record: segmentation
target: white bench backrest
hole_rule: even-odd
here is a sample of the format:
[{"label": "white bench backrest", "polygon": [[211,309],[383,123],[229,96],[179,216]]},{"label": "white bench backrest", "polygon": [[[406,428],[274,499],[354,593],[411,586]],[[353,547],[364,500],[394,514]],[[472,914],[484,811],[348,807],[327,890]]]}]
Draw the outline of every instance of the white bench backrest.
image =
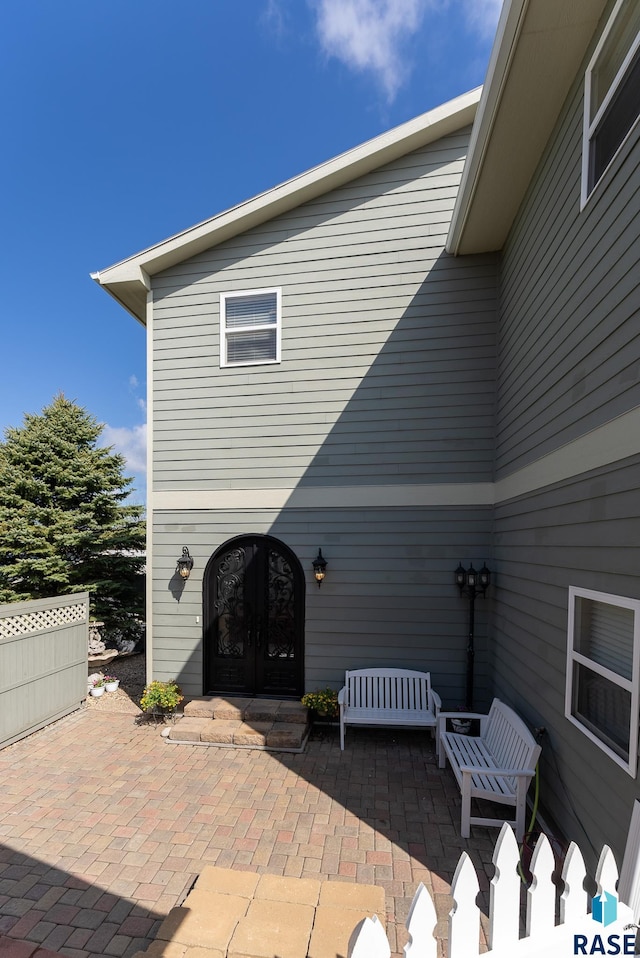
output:
[{"label": "white bench backrest", "polygon": [[540,749],[530,731],[520,717],[507,706],[498,699],[494,699],[482,735],[482,739],[496,760],[497,767],[523,769],[533,767],[539,755]]},{"label": "white bench backrest", "polygon": [[430,673],[390,668],[386,669],[365,669],[346,672],[347,703],[353,708],[385,708],[409,710],[427,710],[430,705]]}]

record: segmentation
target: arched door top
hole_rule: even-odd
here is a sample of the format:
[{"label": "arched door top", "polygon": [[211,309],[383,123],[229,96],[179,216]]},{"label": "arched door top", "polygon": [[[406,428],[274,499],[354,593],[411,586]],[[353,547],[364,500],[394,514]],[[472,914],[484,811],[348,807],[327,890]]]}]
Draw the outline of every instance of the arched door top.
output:
[{"label": "arched door top", "polygon": [[303,690],[304,644],[304,575],[298,559],[290,548],[274,537],[257,534],[236,536],[218,548],[207,564],[204,577],[204,692],[285,697],[299,697]]}]

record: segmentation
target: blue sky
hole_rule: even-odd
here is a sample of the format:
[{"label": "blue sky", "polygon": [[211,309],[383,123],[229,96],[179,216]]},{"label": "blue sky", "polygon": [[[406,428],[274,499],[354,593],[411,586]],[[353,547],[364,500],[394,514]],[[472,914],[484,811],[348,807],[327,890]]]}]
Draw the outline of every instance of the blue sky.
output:
[{"label": "blue sky", "polygon": [[483,80],[502,0],[107,0],[4,0],[0,14],[0,120],[2,129],[0,215],[4,242],[2,258],[0,430],[21,425],[25,412],[38,413],[60,390],[105,424],[105,438],[128,457],[128,473],[136,479],[135,502],[144,500],[145,382],[145,338],[143,328],[90,279],[89,275],[479,85]]}]

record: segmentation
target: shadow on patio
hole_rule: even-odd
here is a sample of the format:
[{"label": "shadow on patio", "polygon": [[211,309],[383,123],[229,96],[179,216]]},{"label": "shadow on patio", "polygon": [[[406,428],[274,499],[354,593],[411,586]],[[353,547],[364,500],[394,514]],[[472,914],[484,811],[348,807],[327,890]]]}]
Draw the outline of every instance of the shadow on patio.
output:
[{"label": "shadow on patio", "polygon": [[[132,716],[83,710],[0,752],[0,835],[5,846],[2,858],[0,911],[3,933],[44,941],[60,926],[73,926],[62,913],[51,918],[51,907],[96,909],[96,901],[113,901],[113,910],[105,911],[102,926],[130,921],[132,938],[145,938],[154,922],[180,902],[206,864],[262,873],[376,884],[386,891],[387,927],[399,951],[405,941],[403,925],[417,884],[422,880],[434,896],[440,920],[439,937],[446,935],[446,918],[451,904],[448,887],[461,851],[466,849],[483,877],[482,904],[484,912],[495,833],[476,827],[470,840],[460,839],[459,796],[451,772],[438,770],[430,737],[420,733],[354,729],[344,752],[339,749],[337,728],[316,729],[303,754],[282,754],[233,749],[167,745],[154,726],[138,726]],[[74,958],[96,954],[131,955],[136,949],[131,941],[90,950],[87,945],[98,926],[69,955]],[[62,893],[44,909],[37,902],[53,887]],[[22,930],[12,918],[33,923]]]}]

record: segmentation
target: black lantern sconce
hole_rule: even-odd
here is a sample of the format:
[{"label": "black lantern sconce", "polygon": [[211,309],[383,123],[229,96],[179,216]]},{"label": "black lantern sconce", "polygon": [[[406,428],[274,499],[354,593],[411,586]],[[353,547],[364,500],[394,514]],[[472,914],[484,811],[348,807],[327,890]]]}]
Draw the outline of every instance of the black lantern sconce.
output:
[{"label": "black lantern sconce", "polygon": [[188,579],[194,564],[194,560],[190,555],[188,547],[183,547],[181,556],[178,559],[176,569],[180,576],[184,579]]},{"label": "black lantern sconce", "polygon": [[473,706],[474,672],[474,659],[475,655],[474,642],[475,612],[475,599],[478,594],[484,596],[490,584],[491,573],[485,563],[479,571],[475,570],[472,564],[465,570],[461,563],[455,571],[455,582],[462,594],[468,595],[470,603],[467,655],[466,698],[465,706],[470,711]]},{"label": "black lantern sconce", "polygon": [[319,589],[326,575],[327,562],[322,555],[321,549],[319,549],[318,554],[313,561],[313,570]]}]

